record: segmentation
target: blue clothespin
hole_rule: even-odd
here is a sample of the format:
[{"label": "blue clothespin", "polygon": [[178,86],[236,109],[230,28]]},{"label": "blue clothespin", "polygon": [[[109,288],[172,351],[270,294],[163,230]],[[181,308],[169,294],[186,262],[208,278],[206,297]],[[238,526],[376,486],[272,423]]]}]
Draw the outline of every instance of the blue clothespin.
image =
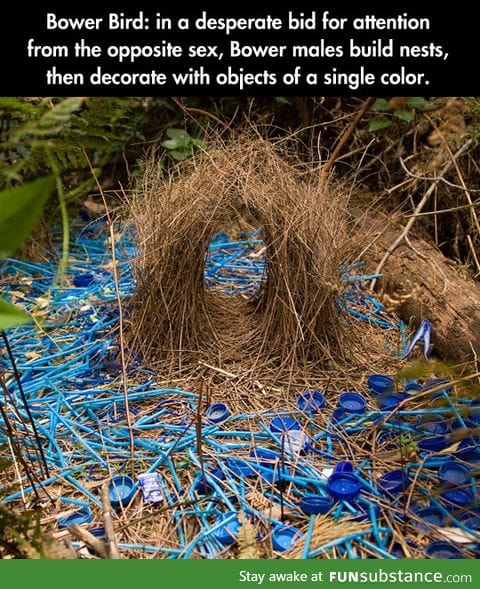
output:
[{"label": "blue clothespin", "polygon": [[422,321],[420,326],[414,335],[408,348],[402,359],[408,358],[412,352],[415,346],[419,342],[423,342],[424,346],[424,356],[427,361],[430,348],[431,337],[431,333],[432,327],[430,322],[426,319]]}]

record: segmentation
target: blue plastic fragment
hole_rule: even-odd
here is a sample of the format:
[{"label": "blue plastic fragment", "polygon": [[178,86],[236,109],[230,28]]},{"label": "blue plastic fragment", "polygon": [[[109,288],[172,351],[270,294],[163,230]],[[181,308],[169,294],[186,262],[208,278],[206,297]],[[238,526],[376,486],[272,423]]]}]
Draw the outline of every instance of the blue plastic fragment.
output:
[{"label": "blue plastic fragment", "polygon": [[414,335],[408,347],[406,352],[403,356],[403,360],[409,357],[417,343],[423,343],[424,349],[424,356],[427,361],[428,359],[430,348],[431,337],[432,327],[430,322],[426,319],[422,321],[420,326]]}]

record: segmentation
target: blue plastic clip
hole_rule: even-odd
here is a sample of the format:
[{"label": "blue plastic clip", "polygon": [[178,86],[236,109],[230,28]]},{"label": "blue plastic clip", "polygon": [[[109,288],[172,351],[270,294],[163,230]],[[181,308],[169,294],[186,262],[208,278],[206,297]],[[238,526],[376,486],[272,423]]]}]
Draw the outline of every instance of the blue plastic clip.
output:
[{"label": "blue plastic clip", "polygon": [[424,346],[424,356],[427,361],[430,348],[431,337],[431,333],[432,327],[430,321],[424,319],[418,329],[414,335],[406,352],[401,359],[407,359],[412,352],[415,346],[419,342],[423,342]]}]

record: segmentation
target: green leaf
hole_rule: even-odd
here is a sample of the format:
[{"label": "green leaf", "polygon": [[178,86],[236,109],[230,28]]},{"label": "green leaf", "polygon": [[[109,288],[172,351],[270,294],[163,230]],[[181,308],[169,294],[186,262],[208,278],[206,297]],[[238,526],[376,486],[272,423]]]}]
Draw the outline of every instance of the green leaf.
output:
[{"label": "green leaf", "polygon": [[175,140],[182,144],[186,145],[190,143],[191,137],[188,132],[183,129],[173,128],[169,128],[166,132],[167,138]]},{"label": "green leaf", "polygon": [[27,322],[31,319],[27,314],[0,298],[0,332],[11,327],[17,326]]},{"label": "green leaf", "polygon": [[169,153],[174,159],[178,161],[182,161],[186,159],[192,155],[192,151],[189,147],[188,149],[174,150]]},{"label": "green leaf", "polygon": [[390,119],[382,118],[377,118],[379,119],[374,119],[369,122],[369,128],[368,126],[369,131],[377,131],[388,128],[392,125],[392,121]]},{"label": "green leaf", "polygon": [[394,112],[394,115],[398,118],[404,121],[409,122],[413,121],[415,117],[415,113],[413,111],[405,110],[398,110]]},{"label": "green leaf", "polygon": [[13,253],[26,239],[34,227],[47,200],[53,191],[55,184],[54,176],[47,176],[33,181],[27,184],[0,192],[0,259]]},{"label": "green leaf", "polygon": [[175,139],[170,139],[163,141],[160,145],[165,148],[165,149],[172,150],[176,149],[182,145],[180,142]]},{"label": "green leaf", "polygon": [[390,104],[386,99],[382,98],[378,98],[374,103],[372,107],[372,109],[376,112],[386,112],[392,110],[392,108]]},{"label": "green leaf", "polygon": [[428,111],[437,108],[437,105],[433,102],[431,102],[422,97],[411,97],[406,104],[410,107],[420,111]]}]

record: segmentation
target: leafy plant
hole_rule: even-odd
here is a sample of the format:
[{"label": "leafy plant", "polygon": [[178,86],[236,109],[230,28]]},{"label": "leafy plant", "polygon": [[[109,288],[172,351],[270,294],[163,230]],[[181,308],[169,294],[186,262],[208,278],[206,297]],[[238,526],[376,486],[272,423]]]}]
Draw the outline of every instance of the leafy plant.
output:
[{"label": "leafy plant", "polygon": [[390,118],[383,116],[375,118],[369,121],[369,131],[374,132],[391,127],[393,123],[393,116],[405,122],[411,122],[415,119],[416,111],[425,112],[437,108],[435,102],[429,101],[422,97],[411,97],[398,101],[394,99],[387,100],[384,98],[378,98],[374,103],[372,107],[373,111],[379,113],[388,113],[392,115]]},{"label": "leafy plant", "polygon": [[191,156],[195,149],[203,145],[203,141],[199,139],[190,136],[186,130],[175,128],[169,128],[166,132],[168,139],[162,142],[161,146],[165,148],[173,159],[180,161],[184,160]]},{"label": "leafy plant", "polygon": [[[0,260],[13,253],[26,239],[34,227],[45,203],[53,191],[55,181],[53,176],[47,176],[33,181],[25,185],[0,192]],[[29,316],[0,298],[0,332],[6,329],[23,323],[29,320]]]}]

